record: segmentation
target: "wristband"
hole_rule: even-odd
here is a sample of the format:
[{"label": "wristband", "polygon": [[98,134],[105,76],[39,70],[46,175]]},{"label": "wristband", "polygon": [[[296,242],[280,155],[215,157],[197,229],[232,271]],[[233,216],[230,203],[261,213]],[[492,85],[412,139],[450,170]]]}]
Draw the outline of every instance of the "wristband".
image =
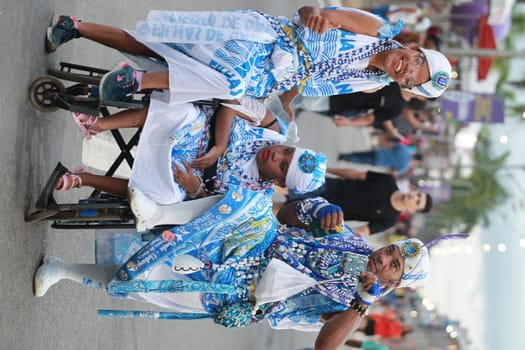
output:
[{"label": "wristband", "polygon": [[194,199],[197,198],[203,189],[203,185],[202,181],[200,177],[198,177],[199,182],[199,186],[198,190],[192,193],[187,193],[187,195],[190,199]]},{"label": "wristband", "polygon": [[353,299],[350,303],[350,308],[355,311],[361,316],[359,317],[363,317],[367,314],[368,308],[367,306],[364,306],[360,304],[355,300],[357,299]]},{"label": "wristband", "polygon": [[313,214],[313,218],[320,220],[329,215],[340,212],[343,210],[337,205],[329,203],[326,203],[319,205],[315,210]]},{"label": "wristband", "polygon": [[[341,207],[330,203],[325,199],[321,197],[316,197],[314,198],[309,198],[299,201],[296,205],[296,213],[297,217],[301,223],[309,225],[316,220],[321,220],[327,216],[338,212],[342,212]],[[342,228],[339,230],[342,231]]]}]

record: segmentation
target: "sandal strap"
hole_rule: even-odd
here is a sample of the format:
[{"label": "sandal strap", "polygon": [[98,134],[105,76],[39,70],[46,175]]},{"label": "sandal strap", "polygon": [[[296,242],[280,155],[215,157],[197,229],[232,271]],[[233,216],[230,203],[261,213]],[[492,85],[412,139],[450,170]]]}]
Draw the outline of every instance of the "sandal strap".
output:
[{"label": "sandal strap", "polygon": [[67,172],[61,177],[62,181],[62,185],[60,188],[56,188],[57,191],[62,192],[69,190],[73,188],[80,188],[82,185],[82,180],[80,176],[79,177],[79,173],[84,171],[83,167],[78,166],[72,171],[74,172]]},{"label": "sandal strap", "polygon": [[[87,140],[91,139],[91,136],[98,134],[98,131],[92,130],[91,129],[97,122],[99,118],[95,117],[97,116],[89,115],[77,112],[71,112],[72,116],[75,122],[80,129],[84,136]],[[87,119],[82,121],[81,118],[86,118],[84,117],[88,117]]]}]

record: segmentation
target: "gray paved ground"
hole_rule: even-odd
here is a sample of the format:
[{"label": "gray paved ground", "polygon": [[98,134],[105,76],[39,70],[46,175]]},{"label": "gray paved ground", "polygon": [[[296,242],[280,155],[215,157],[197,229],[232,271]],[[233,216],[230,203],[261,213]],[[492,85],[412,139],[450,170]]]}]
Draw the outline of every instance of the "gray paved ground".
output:
[{"label": "gray paved ground", "polygon": [[[0,349],[194,349],[297,349],[311,344],[314,335],[288,331],[273,331],[264,325],[238,330],[227,330],[208,321],[174,322],[110,319],[99,318],[95,314],[96,308],[136,308],[142,305],[112,299],[100,292],[67,282],[53,287],[45,298],[37,299],[32,294],[32,281],[33,273],[43,255],[57,255],[70,260],[85,262],[93,262],[93,233],[89,231],[67,231],[53,230],[46,224],[25,224],[23,217],[58,160],[71,167],[79,163],[82,145],[80,132],[64,111],[47,114],[36,111],[27,101],[27,88],[34,79],[44,74],[46,67],[56,67],[59,60],[108,68],[122,57],[117,53],[80,39],[61,48],[54,54],[45,56],[43,35],[52,14],[56,12],[76,15],[85,20],[106,23],[128,28],[143,17],[147,8],[190,10],[248,8],[258,8],[274,14],[292,15],[294,8],[309,1],[267,1],[203,0],[193,1],[171,0],[83,1],[3,0],[0,4],[0,75],[3,83],[0,87],[0,162],[0,181],[2,188],[0,199],[0,211],[2,220],[0,254],[0,295],[2,299],[0,317]],[[327,146],[324,130],[330,130],[330,121],[320,120],[311,136],[305,131],[303,140],[320,144],[333,160],[335,149]],[[69,193],[59,198],[78,199],[78,193]],[[305,118],[300,123],[313,124],[317,117]]]}]

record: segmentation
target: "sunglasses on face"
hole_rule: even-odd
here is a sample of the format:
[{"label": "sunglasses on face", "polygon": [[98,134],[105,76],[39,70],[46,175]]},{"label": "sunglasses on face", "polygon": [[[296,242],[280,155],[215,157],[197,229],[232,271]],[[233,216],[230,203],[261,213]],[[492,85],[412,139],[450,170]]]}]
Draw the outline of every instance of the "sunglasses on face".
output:
[{"label": "sunglasses on face", "polygon": [[421,67],[426,61],[426,59],[424,55],[420,53],[412,57],[412,65],[416,67]]},{"label": "sunglasses on face", "polygon": [[405,78],[405,80],[403,83],[402,87],[408,89],[412,89],[415,85],[416,77],[420,67],[422,67],[426,61],[425,57],[422,53],[418,53],[417,55],[411,56],[410,65],[416,69],[412,70],[411,74]]}]

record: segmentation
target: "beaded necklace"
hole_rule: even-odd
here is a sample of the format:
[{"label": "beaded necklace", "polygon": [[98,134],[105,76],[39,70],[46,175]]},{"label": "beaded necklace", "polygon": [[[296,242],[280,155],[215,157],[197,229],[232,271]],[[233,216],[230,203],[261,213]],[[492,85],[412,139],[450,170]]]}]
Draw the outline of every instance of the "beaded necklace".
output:
[{"label": "beaded necklace", "polygon": [[207,132],[203,132],[199,140],[199,144],[197,150],[197,158],[201,157],[207,153],[208,142],[210,137],[210,122],[215,112],[215,108],[208,106],[204,105],[200,106],[201,110],[206,116],[204,125],[204,129]]},{"label": "beaded necklace", "polygon": [[301,72],[297,72],[294,76],[278,83],[271,89],[270,93],[282,90],[288,90],[292,88],[300,82],[318,74],[319,78],[325,80],[338,81],[356,79],[364,79],[382,81],[389,79],[386,73],[377,69],[362,69],[348,68],[351,64],[385,51],[396,49],[400,46],[390,39],[381,39],[377,41],[356,49],[342,53],[335,57],[323,62],[312,62],[311,58],[304,49],[299,48],[296,42],[292,41],[291,35],[293,31],[289,30],[290,36],[285,32],[280,22],[274,17],[261,13],[265,17],[276,32],[283,39],[285,43],[301,56],[305,62],[305,70]]}]

